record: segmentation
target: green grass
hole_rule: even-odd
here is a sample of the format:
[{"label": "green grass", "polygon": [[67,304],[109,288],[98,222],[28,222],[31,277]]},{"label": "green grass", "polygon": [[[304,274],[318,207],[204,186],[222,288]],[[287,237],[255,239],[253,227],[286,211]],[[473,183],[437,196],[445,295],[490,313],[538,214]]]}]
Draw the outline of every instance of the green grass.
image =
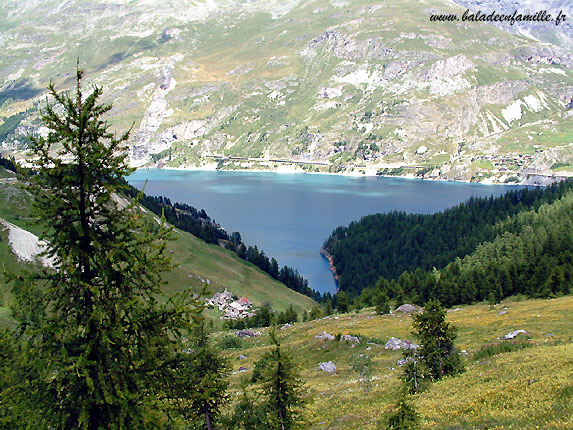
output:
[{"label": "green grass", "polygon": [[[164,284],[162,288],[164,292],[170,295],[190,289],[198,294],[202,289],[205,282],[210,281],[209,290],[213,293],[228,288],[234,295],[252,300],[257,307],[269,303],[275,311],[284,311],[291,305],[299,312],[309,309],[316,304],[312,299],[290,289],[272,278],[252,264],[240,259],[232,252],[216,245],[210,245],[188,233],[175,229],[173,235],[174,240],[168,243],[167,254],[172,260],[174,267],[171,271],[164,273],[162,277]],[[0,183],[0,217],[16,225],[37,235],[40,233],[40,228],[32,223],[29,213],[33,198],[20,182],[14,183]],[[0,225],[0,269],[14,274],[25,268],[33,269],[30,265],[18,262],[9,245],[8,231]],[[10,288],[0,277],[0,307],[10,299]],[[213,311],[211,317],[218,320],[218,313]]]},{"label": "green grass", "polygon": [[199,292],[203,285],[202,279],[211,281],[209,287],[212,292],[221,291],[226,287],[236,296],[249,298],[259,306],[266,303],[270,303],[275,311],[285,310],[291,303],[299,312],[305,309],[309,309],[316,303],[308,297],[293,291],[273,279],[250,263],[240,259],[232,252],[215,245],[209,245],[186,232],[176,230],[175,235],[176,240],[168,243],[168,253],[172,258],[176,268],[162,276],[165,282],[164,291],[170,294],[189,288]]},{"label": "green grass", "polygon": [[9,178],[15,177],[15,174],[1,166],[0,167],[0,179]]},{"label": "green grass", "polygon": [[[468,352],[466,374],[431,385],[428,391],[412,398],[415,407],[422,418],[422,429],[487,428],[492,422],[499,428],[566,428],[571,418],[571,407],[568,401],[571,396],[572,357],[573,349],[570,339],[573,335],[573,325],[570,317],[573,306],[573,295],[549,300],[524,300],[510,299],[491,309],[484,303],[451,309],[446,318],[460,329],[456,346]],[[344,314],[306,323],[297,323],[290,328],[279,332],[283,344],[294,352],[304,380],[314,401],[305,408],[303,415],[306,429],[340,429],[373,430],[395,403],[398,390],[400,369],[395,363],[401,356],[401,352],[384,350],[384,344],[389,338],[412,339],[411,316],[402,314],[377,316],[371,307],[358,313]],[[500,342],[496,339],[516,329],[525,329],[529,334],[531,347],[495,355],[476,361],[468,359],[485,345]],[[262,337],[245,340],[245,348],[226,351],[235,372],[240,365],[252,369],[255,361],[268,349],[269,341],[264,328]],[[365,394],[352,367],[352,362],[361,352],[369,355],[373,361],[373,377],[372,392]],[[354,334],[360,336],[361,344],[354,347],[346,343],[313,338],[323,331],[333,334]],[[332,360],[337,367],[337,375],[325,374],[317,369],[318,363]],[[234,374],[231,389],[232,396],[237,393],[240,377],[247,373]],[[228,331],[215,334],[215,343],[229,336]],[[504,305],[509,310],[505,315],[498,315]],[[512,420],[521,424],[516,427],[510,427]],[[236,358],[241,354],[248,356],[243,361]],[[555,407],[558,411],[553,415],[547,413]],[[490,421],[493,417],[499,417],[498,421]],[[480,407],[482,400],[487,406]]]},{"label": "green grass", "polygon": [[496,343],[485,345],[483,346],[472,355],[472,359],[475,361],[480,360],[484,358],[491,357],[498,354],[510,352],[528,348],[536,345],[525,341],[501,341]]},{"label": "green grass", "polygon": [[492,162],[487,160],[480,160],[473,163],[472,162],[472,167],[482,169],[488,170],[492,170],[494,167]]},{"label": "green grass", "polygon": [[448,429],[471,428],[506,429],[568,429],[573,423],[573,343],[548,347],[541,346],[496,356],[485,363],[473,365],[460,378],[447,378],[437,383],[427,392],[415,397],[415,404],[423,419],[422,429]]}]

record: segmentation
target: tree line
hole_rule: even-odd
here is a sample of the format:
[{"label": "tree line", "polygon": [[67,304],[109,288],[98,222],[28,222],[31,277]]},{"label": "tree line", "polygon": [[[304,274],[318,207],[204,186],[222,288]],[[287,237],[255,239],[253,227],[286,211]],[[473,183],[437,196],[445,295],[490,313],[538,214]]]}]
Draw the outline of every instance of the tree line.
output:
[{"label": "tree line", "polygon": [[520,213],[496,225],[496,230],[500,232],[493,241],[480,244],[473,253],[462,258],[458,258],[439,271],[423,271],[419,269],[412,272],[405,272],[396,280],[380,279],[377,284],[378,289],[387,293],[392,300],[422,303],[431,298],[437,298],[446,306],[464,303],[471,303],[486,300],[496,303],[509,296],[520,294],[533,298],[544,298],[570,294],[573,281],[573,192],[571,191],[559,200],[542,206],[538,209]]},{"label": "tree line", "polygon": [[396,212],[366,216],[346,227],[337,227],[323,245],[332,256],[339,278],[340,290],[356,294],[366,287],[375,285],[379,279],[396,280],[405,272],[426,271],[443,268],[456,259],[471,254],[481,243],[493,241],[496,237],[504,232],[499,229],[504,228],[509,231],[517,226],[501,222],[526,210],[537,210],[543,205],[557,201],[573,188],[573,180],[567,180],[545,188],[525,189],[511,191],[500,197],[480,198],[471,198],[467,201],[447,210],[431,215]]},{"label": "tree line", "polygon": [[5,158],[1,156],[0,157],[0,166],[4,167],[7,170],[11,171],[15,173],[17,172],[17,166],[13,157],[11,158]]},{"label": "tree line", "polygon": [[308,282],[297,270],[285,265],[281,269],[275,258],[270,258],[256,246],[246,246],[243,242],[239,232],[234,232],[230,234],[222,227],[209,217],[204,209],[199,210],[187,204],[177,202],[173,204],[169,198],[162,196],[148,196],[126,183],[125,194],[132,198],[138,197],[141,204],[152,212],[159,216],[164,216],[167,222],[182,230],[190,233],[208,243],[220,245],[232,251],[240,258],[253,264],[276,280],[295,291],[313,298],[320,298],[320,294],[309,287]]}]

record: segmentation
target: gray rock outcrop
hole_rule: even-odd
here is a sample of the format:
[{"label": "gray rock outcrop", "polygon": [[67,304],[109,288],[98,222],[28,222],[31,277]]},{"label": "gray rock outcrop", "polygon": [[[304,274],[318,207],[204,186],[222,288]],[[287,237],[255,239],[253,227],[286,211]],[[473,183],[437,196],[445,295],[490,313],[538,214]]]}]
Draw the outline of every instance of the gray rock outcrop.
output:
[{"label": "gray rock outcrop", "polygon": [[417,306],[410,304],[403,304],[395,310],[395,312],[410,313],[415,313],[420,312],[423,310],[418,306]]},{"label": "gray rock outcrop", "polygon": [[340,340],[340,342],[347,341],[358,344],[360,343],[360,341],[357,337],[350,335],[343,335]]},{"label": "gray rock outcrop", "polygon": [[331,361],[327,361],[329,362],[323,362],[319,363],[318,368],[320,370],[324,372],[335,374],[336,374],[336,365]]},{"label": "gray rock outcrop", "polygon": [[387,341],[385,345],[385,349],[389,350],[410,349],[416,349],[420,346],[409,340],[401,340],[394,337],[392,337]]},{"label": "gray rock outcrop", "polygon": [[521,329],[517,330],[516,330],[509,333],[504,336],[503,339],[508,340],[512,339],[519,335],[520,334],[530,334],[526,331]]},{"label": "gray rock outcrop", "polygon": [[315,336],[315,338],[330,340],[333,340],[334,338],[334,336],[333,336],[328,333],[324,331],[320,334]]}]

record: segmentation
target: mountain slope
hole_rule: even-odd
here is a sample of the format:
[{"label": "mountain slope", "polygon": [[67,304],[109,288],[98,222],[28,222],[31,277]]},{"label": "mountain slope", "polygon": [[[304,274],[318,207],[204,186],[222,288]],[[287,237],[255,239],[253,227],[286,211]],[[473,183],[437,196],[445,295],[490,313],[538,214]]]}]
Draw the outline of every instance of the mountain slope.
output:
[{"label": "mountain slope", "polygon": [[[275,311],[286,310],[291,304],[298,312],[312,308],[315,303],[312,299],[293,291],[276,281],[253,265],[238,258],[235,254],[216,245],[210,245],[188,233],[175,229],[173,235],[175,240],[168,243],[167,253],[172,259],[174,269],[163,274],[164,292],[171,294],[190,289],[198,293],[207,281],[211,292],[221,291],[226,287],[237,297],[246,297],[254,302],[257,307],[269,302]],[[33,233],[39,233],[30,222],[29,211],[31,204],[31,196],[21,187],[21,183],[0,179],[0,218]],[[24,266],[14,253],[8,239],[9,234],[5,225],[0,223],[0,255],[4,268],[13,272],[18,270]],[[7,286],[0,282],[0,306],[5,306],[9,300],[10,294]],[[10,176],[4,168],[0,167],[0,173]]]},{"label": "mountain slope", "polygon": [[[429,390],[410,398],[422,419],[420,429],[472,429],[483,428],[500,429],[570,428],[572,408],[571,325],[569,316],[573,303],[573,295],[549,300],[508,300],[492,308],[483,303],[450,309],[446,319],[458,328],[457,348],[467,351],[465,373],[430,385]],[[280,332],[282,345],[295,352],[302,376],[314,399],[303,411],[305,429],[375,430],[386,416],[396,402],[401,383],[399,377],[402,369],[396,362],[402,358],[402,351],[385,350],[384,345],[390,338],[412,339],[411,315],[399,313],[376,315],[370,308],[357,313],[333,315],[328,318],[295,325]],[[232,394],[234,399],[240,399],[240,379],[249,376],[254,363],[269,348],[268,336],[244,341],[243,347],[227,352],[235,373],[232,378]],[[475,360],[473,354],[484,346],[500,342],[498,338],[518,328],[530,333],[516,342],[532,343],[530,348]],[[372,388],[369,393],[364,392],[352,365],[361,353],[371,357]],[[361,344],[314,338],[324,331],[334,336],[338,333],[358,336]],[[336,375],[318,370],[318,363],[331,361],[337,366]],[[222,332],[216,336],[223,339],[230,334]],[[238,372],[240,366],[248,368],[248,372]],[[240,354],[247,356],[244,360],[236,359]]]},{"label": "mountain slope", "polygon": [[413,173],[429,178],[489,181],[519,181],[536,174],[570,174],[573,169],[572,135],[573,63],[571,51],[506,32],[486,24],[470,22],[430,22],[431,13],[463,13],[464,7],[442,0],[422,2],[391,0],[385,2],[326,0],[278,2],[225,0],[169,3],[112,1],[103,2],[39,0],[1,4],[0,46],[5,54],[0,60],[0,112],[8,129],[3,145],[6,150],[20,150],[25,146],[21,135],[38,129],[35,109],[41,105],[43,89],[52,78],[59,88],[68,87],[78,56],[90,79],[106,88],[106,98],[114,103],[113,122],[122,129],[136,123],[131,139],[133,164],[181,167],[208,165],[223,168],[279,168],[287,160],[307,170],[338,172],[353,170],[405,175]]},{"label": "mountain slope", "polygon": [[[486,296],[464,296],[463,302],[486,299],[492,285],[497,285],[502,256],[504,265],[509,261],[518,266],[511,269],[511,277],[516,290],[511,293],[508,285],[506,294],[525,293],[533,295],[541,294],[540,286],[535,283],[546,275],[539,260],[559,256],[567,261],[571,252],[571,243],[568,239],[570,228],[570,206],[573,199],[573,181],[568,180],[547,188],[523,189],[509,192],[496,198],[473,198],[459,205],[431,215],[409,214],[398,212],[370,215],[345,227],[337,227],[325,243],[325,248],[330,254],[340,280],[340,289],[350,292],[359,292],[365,287],[375,285],[379,278],[398,280],[402,288],[414,289],[422,302],[434,295],[451,305],[452,297],[447,299],[438,293],[444,280],[434,271],[449,265],[449,281],[468,294],[471,285],[482,285],[476,289]],[[467,256],[466,268],[473,267],[472,275],[460,276],[459,259]],[[535,273],[535,281],[526,281],[521,277],[530,278]],[[570,265],[564,263],[568,274],[571,270]],[[484,280],[491,277],[491,286]],[[402,272],[410,272],[408,277]]]}]

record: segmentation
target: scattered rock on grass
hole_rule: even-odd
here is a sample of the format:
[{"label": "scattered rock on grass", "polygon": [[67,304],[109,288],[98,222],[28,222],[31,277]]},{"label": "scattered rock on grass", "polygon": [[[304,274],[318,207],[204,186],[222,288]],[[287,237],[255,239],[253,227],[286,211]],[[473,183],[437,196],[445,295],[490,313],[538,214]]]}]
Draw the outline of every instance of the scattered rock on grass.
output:
[{"label": "scattered rock on grass", "polygon": [[385,349],[393,350],[406,349],[415,349],[419,347],[419,345],[418,345],[413,342],[409,340],[402,340],[392,337],[387,341],[385,345]]},{"label": "scattered rock on grass", "polygon": [[252,337],[256,337],[260,335],[260,333],[258,332],[254,332],[250,330],[240,330],[235,333],[236,335],[237,336],[241,338]]},{"label": "scattered rock on grass", "polygon": [[340,340],[340,342],[344,341],[348,341],[350,342],[359,344],[360,342],[360,341],[357,337],[350,335],[343,335]]},{"label": "scattered rock on grass", "polygon": [[320,334],[315,336],[315,338],[331,340],[335,339],[334,338],[334,336],[333,336],[328,333],[324,331]]},{"label": "scattered rock on grass", "polygon": [[530,334],[524,330],[521,329],[510,332],[503,337],[504,339],[509,340],[514,338],[520,334]]},{"label": "scattered rock on grass", "polygon": [[418,313],[422,311],[422,308],[418,306],[410,304],[403,304],[395,310],[395,312],[410,313]]},{"label": "scattered rock on grass", "polygon": [[331,373],[336,374],[336,365],[331,361],[327,362],[325,362],[319,363],[318,368],[318,369],[328,373]]}]

